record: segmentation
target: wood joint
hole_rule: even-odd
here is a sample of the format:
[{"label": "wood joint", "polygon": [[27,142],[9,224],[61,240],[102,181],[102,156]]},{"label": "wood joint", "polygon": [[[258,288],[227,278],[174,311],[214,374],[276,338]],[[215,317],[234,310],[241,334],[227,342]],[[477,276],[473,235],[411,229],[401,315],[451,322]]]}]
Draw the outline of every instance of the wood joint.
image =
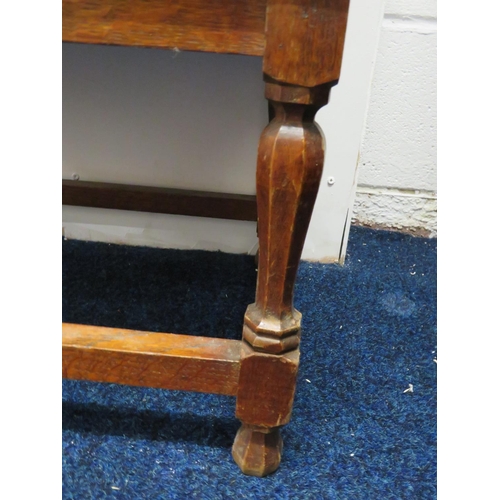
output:
[{"label": "wood joint", "polygon": [[313,87],[307,87],[282,83],[265,76],[265,96],[268,100],[277,102],[310,105],[315,105],[319,108],[327,104],[329,99],[330,88],[337,83],[336,81],[327,83]]},{"label": "wood joint", "polygon": [[298,349],[289,352],[278,356],[271,354],[257,352],[250,346],[243,342],[241,348],[241,366],[237,397],[236,416],[247,425],[251,425],[268,428],[281,426],[289,422],[291,415],[299,362],[299,353]]}]

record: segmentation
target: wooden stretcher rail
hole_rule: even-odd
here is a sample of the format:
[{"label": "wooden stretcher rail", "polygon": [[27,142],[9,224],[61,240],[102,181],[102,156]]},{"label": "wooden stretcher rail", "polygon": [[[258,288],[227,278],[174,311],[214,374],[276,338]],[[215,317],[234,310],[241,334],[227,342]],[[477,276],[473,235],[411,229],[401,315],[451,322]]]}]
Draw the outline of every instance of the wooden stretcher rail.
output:
[{"label": "wooden stretcher rail", "polygon": [[86,0],[63,0],[62,17],[63,23],[62,38],[64,42],[70,42],[164,48],[168,49],[242,54],[260,56],[264,55],[266,0]]},{"label": "wooden stretcher rail", "polygon": [[230,395],[236,395],[240,368],[241,341],[182,335],[137,331],[122,329],[63,323],[63,378],[179,390],[183,390]]},{"label": "wooden stretcher rail", "polygon": [[257,221],[256,196],[246,195],[154,187],[95,182],[62,180],[62,199],[63,205],[81,206],[169,214],[251,221]]}]

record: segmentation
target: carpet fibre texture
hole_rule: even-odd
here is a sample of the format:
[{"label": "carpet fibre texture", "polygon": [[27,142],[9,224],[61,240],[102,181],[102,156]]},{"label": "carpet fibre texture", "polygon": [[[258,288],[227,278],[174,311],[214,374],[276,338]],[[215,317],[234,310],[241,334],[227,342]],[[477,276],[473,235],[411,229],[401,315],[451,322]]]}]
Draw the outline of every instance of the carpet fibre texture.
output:
[{"label": "carpet fibre texture", "polygon": [[[234,418],[235,401],[233,397],[65,380],[63,384],[63,499],[377,499],[435,499],[436,487],[436,240],[352,227],[345,266],[301,262],[295,293],[295,307],[303,313],[300,369],[292,420],[282,431],[285,446],[280,469],[266,478],[245,477],[231,459],[232,441],[240,423]],[[153,249],[63,240],[63,321],[68,322],[239,339],[246,304],[253,302],[256,276],[253,257],[212,252]]]}]

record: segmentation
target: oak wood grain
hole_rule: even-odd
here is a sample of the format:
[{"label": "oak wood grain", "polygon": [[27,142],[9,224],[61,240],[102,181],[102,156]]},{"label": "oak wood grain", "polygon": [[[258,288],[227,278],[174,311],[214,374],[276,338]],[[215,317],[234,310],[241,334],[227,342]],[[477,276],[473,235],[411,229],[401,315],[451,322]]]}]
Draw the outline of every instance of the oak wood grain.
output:
[{"label": "oak wood grain", "polygon": [[230,395],[235,395],[237,390],[240,364],[240,341],[183,335],[158,333],[63,323],[63,378],[86,380],[168,389],[185,390]]},{"label": "oak wood grain", "polygon": [[310,87],[339,80],[340,74],[349,5],[349,0],[268,0],[266,20],[266,46],[263,64],[263,72],[272,79],[285,83]]},{"label": "oak wood grain", "polygon": [[63,0],[62,19],[63,23],[62,36],[63,41],[71,42],[163,48],[169,49],[241,54],[263,56],[265,41],[264,35],[266,4],[266,0],[70,0]]},{"label": "oak wood grain", "polygon": [[236,416],[247,424],[268,428],[281,426],[289,422],[291,415],[299,362],[299,350],[295,349],[279,356],[255,351],[252,347],[243,342],[241,350],[241,366],[236,409]]},{"label": "oak wood grain", "polygon": [[257,216],[256,196],[252,195],[231,194],[157,187],[130,185],[111,183],[62,180],[62,203],[66,205],[137,211],[143,212],[182,215],[249,221],[257,221]]},{"label": "oak wood grain", "polygon": [[259,240],[258,275],[255,303],[249,305],[245,313],[240,374],[238,387],[236,415],[243,422],[233,444],[233,458],[245,474],[262,476],[272,473],[280,465],[282,445],[279,428],[290,420],[298,371],[301,315],[293,306],[294,284],[302,250],[320,182],[324,158],[324,138],[314,118],[319,108],[327,103],[332,82],[313,87],[297,86],[267,81],[266,96],[274,109],[274,117],[264,130],[260,138],[257,162],[257,193]]},{"label": "oak wood grain", "polygon": [[243,337],[257,350],[276,354],[297,348],[299,341],[301,314],[293,307],[293,288],[302,250],[320,182],[323,167],[324,151],[323,137],[314,119],[316,111],[328,101],[329,85],[313,89],[266,83],[266,94],[275,108],[275,118],[264,130],[260,139],[257,164],[257,194],[259,237],[259,256],[256,301],[246,309]]}]

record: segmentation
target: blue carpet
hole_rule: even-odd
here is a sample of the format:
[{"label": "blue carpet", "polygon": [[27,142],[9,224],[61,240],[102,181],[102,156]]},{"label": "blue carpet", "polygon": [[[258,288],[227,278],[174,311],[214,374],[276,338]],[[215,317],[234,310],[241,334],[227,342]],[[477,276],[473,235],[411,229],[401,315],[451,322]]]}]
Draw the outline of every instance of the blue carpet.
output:
[{"label": "blue carpet", "polygon": [[[301,263],[297,282],[295,305],[303,314],[300,372],[292,420],[282,431],[285,446],[282,463],[277,472],[263,479],[243,476],[232,460],[230,450],[239,423],[234,417],[235,399],[231,397],[64,380],[63,385],[63,499],[377,499],[436,499],[436,250],[436,241],[383,231],[351,228],[346,266]],[[233,338],[240,338],[242,317],[247,303],[253,302],[255,281],[254,258],[213,252],[164,250],[72,241],[63,241],[63,321],[109,326]]]}]

